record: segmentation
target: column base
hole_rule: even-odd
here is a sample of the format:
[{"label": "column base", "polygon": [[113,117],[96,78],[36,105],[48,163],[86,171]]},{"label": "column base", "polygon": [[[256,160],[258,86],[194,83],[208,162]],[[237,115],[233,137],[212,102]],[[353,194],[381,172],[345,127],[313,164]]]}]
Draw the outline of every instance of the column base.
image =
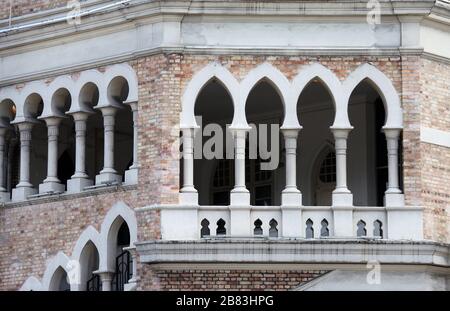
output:
[{"label": "column base", "polygon": [[18,187],[13,189],[12,192],[12,201],[22,201],[27,200],[28,196],[34,195],[38,193],[37,189],[33,188],[34,187],[23,186],[22,187]]},{"label": "column base", "polygon": [[135,291],[137,287],[137,281],[133,279],[130,279],[128,283],[124,284],[124,291]]},{"label": "column base", "polygon": [[85,188],[93,185],[93,181],[89,179],[85,178],[72,178],[67,181],[67,193],[77,193],[82,192]]},{"label": "column base", "polygon": [[179,204],[182,205],[198,205],[198,192],[180,192],[179,195]]},{"label": "column base", "polygon": [[9,192],[3,191],[1,192],[0,193],[0,202],[9,202],[11,199],[11,194]]},{"label": "column base", "polygon": [[39,193],[41,194],[46,193],[50,193],[54,192],[57,193],[64,192],[65,190],[65,185],[57,182],[47,182],[43,181],[45,182],[39,185]]},{"label": "column base", "polygon": [[233,189],[230,194],[230,205],[235,206],[250,206],[250,194],[248,190],[247,189],[239,190],[235,190]]},{"label": "column base", "polygon": [[117,174],[118,173],[106,172],[101,173],[95,177],[95,184],[98,185],[102,185],[110,183],[117,183],[121,184],[122,182],[122,176]]},{"label": "column base", "polygon": [[384,200],[384,206],[389,207],[404,207],[405,205],[404,194],[400,193],[385,193]]},{"label": "column base", "polygon": [[349,192],[333,192],[332,195],[332,206],[350,207],[353,206],[353,195],[350,191],[346,190]]},{"label": "column base", "polygon": [[138,169],[137,167],[135,168],[130,168],[129,170],[125,171],[125,184],[137,184],[138,182]]},{"label": "column base", "polygon": [[293,191],[283,191],[281,195],[281,198],[282,206],[302,206],[302,195],[299,190],[295,192]]}]

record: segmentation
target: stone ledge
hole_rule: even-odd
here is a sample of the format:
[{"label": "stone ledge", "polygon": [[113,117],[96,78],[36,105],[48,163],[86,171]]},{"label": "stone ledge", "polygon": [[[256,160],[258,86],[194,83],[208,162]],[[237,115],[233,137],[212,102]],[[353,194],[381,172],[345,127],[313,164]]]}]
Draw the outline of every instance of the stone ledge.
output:
[{"label": "stone ledge", "polygon": [[111,186],[88,190],[78,193],[66,193],[50,195],[44,196],[23,201],[2,203],[0,206],[2,208],[12,208],[24,206],[28,206],[56,202],[60,201],[64,201],[93,196],[95,196],[107,193],[122,192],[131,191],[137,189],[137,185],[118,185],[114,186]]},{"label": "stone ledge", "polygon": [[249,239],[225,238],[190,241],[173,241],[155,240],[135,243],[141,262],[149,264],[184,262],[189,263],[231,263],[235,262],[246,263],[334,263],[360,264],[375,260],[383,264],[409,264],[428,265],[444,267],[450,267],[450,245],[428,241],[352,239]]}]

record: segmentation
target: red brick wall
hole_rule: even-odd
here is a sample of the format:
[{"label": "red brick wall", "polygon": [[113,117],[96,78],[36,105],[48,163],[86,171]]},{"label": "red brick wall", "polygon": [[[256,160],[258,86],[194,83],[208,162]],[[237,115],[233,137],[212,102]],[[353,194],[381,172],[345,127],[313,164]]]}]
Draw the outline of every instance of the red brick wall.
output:
[{"label": "red brick wall", "polygon": [[198,291],[209,290],[251,291],[270,290],[283,291],[293,289],[322,275],[328,271],[322,270],[237,270],[226,269],[208,270],[204,269],[180,270],[159,270],[153,271],[146,267],[146,272],[142,274],[139,290],[169,290],[173,291],[184,290],[194,290]]},{"label": "red brick wall", "polygon": [[[420,150],[422,154],[421,168],[422,188],[422,193],[424,208],[425,238],[450,243],[450,148],[426,143],[421,143]],[[421,82],[421,103],[420,107],[421,115],[421,125],[430,128],[446,131],[450,131],[450,65],[425,59],[422,59],[420,64]]]}]

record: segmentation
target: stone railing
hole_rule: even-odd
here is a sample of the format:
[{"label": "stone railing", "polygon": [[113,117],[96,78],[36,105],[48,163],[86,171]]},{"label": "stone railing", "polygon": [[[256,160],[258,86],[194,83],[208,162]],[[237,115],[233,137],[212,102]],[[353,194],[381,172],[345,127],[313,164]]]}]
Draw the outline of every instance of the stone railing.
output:
[{"label": "stone railing", "polygon": [[302,238],[306,239],[361,238],[408,240],[423,240],[422,217],[422,207],[401,207],[397,208],[385,207],[357,207],[303,206],[299,207],[269,206],[199,206],[177,205],[156,205],[142,208],[139,210],[156,209],[161,211],[161,231],[163,240],[187,240],[206,239],[215,237],[232,238],[240,237],[269,238]]}]

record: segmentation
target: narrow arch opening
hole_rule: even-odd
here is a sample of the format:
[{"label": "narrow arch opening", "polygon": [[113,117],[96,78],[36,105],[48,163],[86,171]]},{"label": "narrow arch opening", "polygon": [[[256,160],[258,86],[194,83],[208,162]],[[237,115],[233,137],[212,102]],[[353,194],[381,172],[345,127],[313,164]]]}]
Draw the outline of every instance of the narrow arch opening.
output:
[{"label": "narrow arch opening", "polygon": [[280,128],[284,118],[284,109],[282,101],[275,87],[268,81],[264,79],[256,84],[249,94],[246,103],[246,115],[247,121],[252,127],[247,139],[246,162],[246,186],[250,193],[250,200],[252,205],[262,206],[281,205],[281,193],[285,185],[285,170],[283,169],[285,164],[284,151],[284,141],[281,133]]},{"label": "narrow arch opening", "polygon": [[71,290],[70,286],[70,282],[69,282],[67,273],[66,272],[62,267],[58,267],[55,271],[52,277],[50,284],[49,290],[52,291],[69,291]]},{"label": "narrow arch opening", "polygon": [[[230,205],[230,192],[234,185],[234,167],[232,143],[233,143],[232,136],[228,129],[233,119],[234,109],[231,97],[226,89],[219,80],[214,78],[209,81],[203,88],[196,99],[195,108],[194,112],[200,129],[196,132],[194,142],[194,185],[198,192],[200,205]],[[180,174],[181,180],[184,177]]]},{"label": "narrow arch opening", "polygon": [[[386,120],[386,114],[382,98],[370,81],[366,79],[361,82],[352,92],[349,102],[349,115],[350,121],[354,128],[350,133],[348,140],[348,184],[354,196],[354,204],[357,206],[383,206],[384,193],[387,189],[388,175],[387,150],[386,138],[382,130]],[[402,160],[401,156],[402,152],[399,152],[399,172],[402,172]],[[400,188],[402,188],[402,178],[400,178]]]},{"label": "narrow arch opening", "polygon": [[80,284],[82,290],[93,291],[101,291],[101,283],[99,275],[93,273],[99,269],[99,254],[97,249],[95,245],[90,241],[83,247],[80,257]]},{"label": "narrow arch opening", "polygon": [[297,175],[299,187],[303,195],[303,204],[311,206],[330,206],[332,202],[332,193],[336,185],[335,167],[334,143],[334,139],[330,127],[334,121],[335,115],[334,100],[330,93],[328,88],[321,79],[315,78],[308,83],[300,95],[297,104],[297,115],[300,123],[303,127],[299,134],[298,141],[298,146],[301,146],[297,158]]}]

